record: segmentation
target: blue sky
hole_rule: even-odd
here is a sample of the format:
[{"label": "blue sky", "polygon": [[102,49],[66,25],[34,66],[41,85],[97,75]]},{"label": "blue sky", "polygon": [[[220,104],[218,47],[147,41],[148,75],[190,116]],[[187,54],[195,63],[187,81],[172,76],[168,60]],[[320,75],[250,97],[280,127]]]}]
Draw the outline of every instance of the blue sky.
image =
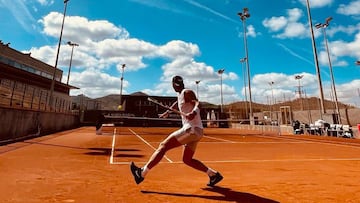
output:
[{"label": "blue sky", "polygon": [[[70,84],[81,88],[72,91],[71,95],[84,94],[93,98],[120,93],[121,65],[125,63],[123,95],[139,91],[152,95],[176,96],[169,82],[174,75],[184,76],[186,88],[198,89],[200,100],[217,104],[221,103],[221,78],[217,70],[224,68],[222,76],[222,91],[225,104],[237,101],[245,100],[243,65],[239,60],[245,57],[243,25],[237,13],[247,6],[251,16],[246,21],[248,52],[251,81],[252,101],[262,103],[270,103],[272,97],[277,102],[297,98],[296,91],[300,81],[295,79],[295,75],[303,75],[300,84],[307,96],[319,96],[319,88],[314,60],[305,0],[114,0],[97,1],[92,0],[69,0],[68,4],[58,65],[64,71],[63,82],[66,83],[71,52],[71,47],[65,43],[69,41],[79,44],[74,50],[70,80]],[[360,60],[360,0],[337,1],[333,0],[310,0],[313,24],[324,23],[328,16],[334,17],[326,31],[338,100],[353,105],[360,106],[360,66],[356,66],[355,61]],[[12,48],[25,52],[30,52],[32,56],[54,66],[64,7],[63,0],[0,0],[0,40],[11,43]],[[331,80],[327,53],[324,44],[324,36],[320,30],[314,28],[322,84],[325,98],[331,100]],[[196,87],[195,80],[202,81]]]}]

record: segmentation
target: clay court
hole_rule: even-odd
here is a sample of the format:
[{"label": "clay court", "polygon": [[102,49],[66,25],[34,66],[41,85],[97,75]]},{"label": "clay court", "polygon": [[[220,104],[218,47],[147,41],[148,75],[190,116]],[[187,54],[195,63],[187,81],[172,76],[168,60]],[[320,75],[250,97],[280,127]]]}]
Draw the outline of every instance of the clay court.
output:
[{"label": "clay court", "polygon": [[111,129],[101,135],[95,135],[95,127],[83,127],[73,130],[54,134],[7,145],[0,146],[0,196],[1,202],[116,202],[265,202],[360,202],[360,140],[340,138],[303,135],[274,135],[263,133],[241,131],[236,129],[205,128],[205,135],[198,146],[195,158],[202,160],[209,166],[220,171],[225,178],[215,187],[206,187],[209,177],[184,165],[181,160],[182,148],[170,151],[157,167],[152,169],[142,184],[136,185],[128,167],[131,161],[142,166],[158,145],[174,128],[156,128],[118,127]]}]

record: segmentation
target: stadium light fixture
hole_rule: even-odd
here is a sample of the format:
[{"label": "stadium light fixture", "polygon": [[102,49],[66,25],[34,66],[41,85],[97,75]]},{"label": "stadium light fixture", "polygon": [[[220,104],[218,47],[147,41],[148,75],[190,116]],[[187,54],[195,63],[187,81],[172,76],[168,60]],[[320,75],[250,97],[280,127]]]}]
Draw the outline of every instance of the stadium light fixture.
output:
[{"label": "stadium light fixture", "polygon": [[327,37],[326,33],[326,29],[329,25],[329,22],[333,19],[332,17],[328,17],[327,19],[326,17],[325,23],[318,23],[314,26],[318,29],[322,29],[324,37],[324,41],[328,57],[329,68],[331,79],[332,86],[331,90],[333,94],[335,99],[336,117],[338,122],[341,123],[340,111],[339,110],[338,99],[336,89],[334,76],[333,71],[330,54],[330,50],[329,50]]},{"label": "stadium light fixture", "polygon": [[220,76],[220,82],[221,82],[220,86],[220,90],[221,104],[221,114],[223,111],[223,98],[222,83],[222,74],[224,73],[225,69],[220,69],[217,71]]},{"label": "stadium light fixture", "polygon": [[69,0],[64,0],[64,7],[62,23],[61,28],[59,40],[57,49],[57,53],[56,56],[54,69],[52,77],[51,85],[50,90],[49,104],[51,111],[54,107],[52,106],[54,105],[53,102],[54,101],[53,97],[56,77],[56,73],[58,62],[59,55],[61,44],[63,31],[65,19],[67,7],[67,4]]},{"label": "stadium light fixture", "polygon": [[246,60],[247,74],[248,83],[249,97],[249,110],[250,124],[253,125],[254,123],[253,113],[252,104],[251,84],[250,81],[250,72],[249,61],[248,52],[246,32],[246,19],[250,17],[249,10],[248,8],[243,8],[243,12],[239,12],[238,14],[243,23],[244,43],[245,51],[246,57],[245,55]]},{"label": "stadium light fixture", "polygon": [[324,115],[326,111],[324,105],[324,97],[322,84],[318,59],[316,46],[314,34],[312,20],[311,16],[310,5],[309,0],[306,0],[307,11],[308,17],[309,26],[311,35],[313,51],[315,65],[319,88],[320,96],[320,109],[321,107],[320,114],[320,119],[323,119],[323,113]]},{"label": "stadium light fixture", "polygon": [[67,81],[67,86],[69,83],[69,81],[71,69],[73,54],[74,48],[75,46],[79,46],[79,45],[70,41],[68,41],[67,44],[72,47],[70,60],[68,72]]}]

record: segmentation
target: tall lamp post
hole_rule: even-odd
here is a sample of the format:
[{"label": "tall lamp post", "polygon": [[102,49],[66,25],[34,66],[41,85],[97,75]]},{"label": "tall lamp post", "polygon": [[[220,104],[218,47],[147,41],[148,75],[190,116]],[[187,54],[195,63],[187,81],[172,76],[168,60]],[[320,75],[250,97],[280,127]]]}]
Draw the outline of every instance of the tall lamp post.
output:
[{"label": "tall lamp post", "polygon": [[79,46],[79,45],[70,41],[68,41],[67,44],[72,47],[71,56],[69,66],[67,80],[67,86],[69,83],[69,81],[71,69],[73,54],[74,48],[75,46]]},{"label": "tall lamp post", "polygon": [[295,78],[295,80],[298,80],[298,91],[299,97],[301,104],[301,110],[303,110],[303,105],[304,107],[302,97],[301,83],[301,79],[303,78],[303,75],[296,75]]},{"label": "tall lamp post", "polygon": [[[360,60],[358,60],[354,63],[359,66],[360,66]],[[359,88],[357,89],[358,93],[358,94],[360,98],[360,89]]]},{"label": "tall lamp post", "polygon": [[242,64],[243,79],[244,83],[244,88],[245,104],[245,118],[249,117],[248,116],[247,102],[248,102],[247,96],[246,83],[246,74],[247,76],[244,64],[246,62],[247,58],[245,56],[244,58],[240,59],[240,61]]},{"label": "tall lamp post", "polygon": [[123,82],[124,77],[123,77],[125,66],[126,68],[126,64],[122,64],[122,68],[121,66],[122,70],[121,75],[120,81],[121,79],[120,90],[120,100],[119,98],[120,102],[120,105],[118,107],[119,110],[122,109],[122,96]]},{"label": "tall lamp post", "polygon": [[274,96],[273,89],[274,81],[270,81],[272,82],[269,82],[269,84],[271,88],[271,95],[272,93],[271,97],[270,112],[270,117],[272,123],[272,114],[273,106],[275,102],[274,101]]},{"label": "tall lamp post", "polygon": [[220,90],[221,104],[221,114],[223,111],[223,99],[222,84],[222,74],[224,73],[225,69],[220,69],[219,68],[218,73],[220,76],[220,83],[221,81]]},{"label": "tall lamp post", "polygon": [[333,18],[331,17],[327,17],[325,23],[319,23],[314,26],[318,29],[322,29],[324,37],[324,40],[328,57],[329,68],[331,77],[332,87],[331,89],[335,99],[336,116],[338,124],[339,123],[341,123],[340,110],[339,112],[338,100],[336,90],[334,77],[332,65],[330,55],[326,33],[326,29],[329,25],[329,23]]},{"label": "tall lamp post", "polygon": [[197,97],[199,101],[199,95],[198,88],[200,81],[201,80],[197,80],[195,81],[196,85]]},{"label": "tall lamp post", "polygon": [[49,104],[52,111],[53,107],[53,96],[55,84],[56,77],[56,73],[58,62],[59,55],[62,38],[63,30],[65,19],[67,7],[67,4],[69,0],[64,0],[64,8],[62,24],[60,34],[57,51],[55,63],[52,79],[51,84],[50,91]]},{"label": "tall lamp post", "polygon": [[322,84],[318,59],[316,47],[314,33],[312,24],[312,20],[311,16],[309,0],[306,0],[308,17],[309,25],[311,34],[312,44],[313,49],[314,59],[318,81],[320,96],[320,106],[321,110],[320,115],[320,119],[323,119],[323,113],[324,115],[326,111],[324,105],[324,97]]},{"label": "tall lamp post", "polygon": [[238,14],[243,23],[244,35],[244,42],[246,58],[247,73],[248,81],[249,98],[249,102],[250,116],[249,114],[250,120],[250,124],[253,125],[254,123],[253,117],[252,102],[251,86],[250,79],[250,71],[249,64],[248,51],[246,33],[246,19],[250,17],[249,11],[248,8],[243,8],[243,12],[241,13],[240,11]]}]

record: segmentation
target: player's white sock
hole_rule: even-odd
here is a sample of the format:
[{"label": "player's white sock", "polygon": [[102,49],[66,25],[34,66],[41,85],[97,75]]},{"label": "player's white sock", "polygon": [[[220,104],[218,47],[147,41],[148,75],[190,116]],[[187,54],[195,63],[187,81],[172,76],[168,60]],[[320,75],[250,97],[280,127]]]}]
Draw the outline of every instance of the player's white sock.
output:
[{"label": "player's white sock", "polygon": [[210,168],[209,167],[206,173],[209,175],[207,176],[212,176],[216,174],[217,171],[214,170]]},{"label": "player's white sock", "polygon": [[144,177],[145,179],[145,177],[149,171],[148,167],[145,165],[142,169],[142,174],[141,172],[142,177]]}]

